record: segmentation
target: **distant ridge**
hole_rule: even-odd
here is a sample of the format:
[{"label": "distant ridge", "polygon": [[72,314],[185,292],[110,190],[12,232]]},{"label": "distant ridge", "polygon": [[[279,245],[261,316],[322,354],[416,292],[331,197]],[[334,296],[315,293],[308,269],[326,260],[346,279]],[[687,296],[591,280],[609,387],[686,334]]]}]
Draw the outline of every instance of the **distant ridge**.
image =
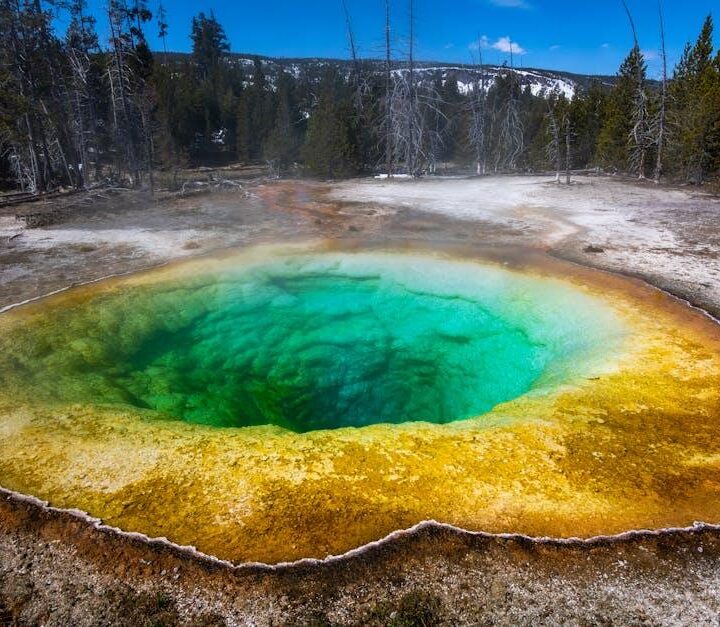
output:
[{"label": "distant ridge", "polygon": [[[350,72],[354,65],[353,60],[318,57],[275,57],[245,53],[229,53],[227,57],[231,64],[240,64],[251,73],[256,58],[262,63],[264,71],[272,83],[283,70],[297,77],[303,74],[314,80],[318,80],[327,66],[333,66],[344,72]],[[535,68],[515,67],[513,70],[523,88],[529,86],[534,95],[547,94],[555,90],[571,98],[579,90],[587,90],[594,81],[606,87],[612,87],[618,79],[614,76],[583,74]],[[450,78],[457,79],[460,92],[465,93],[471,90],[480,73],[479,67],[471,64],[452,63],[431,61],[417,61],[416,66],[420,80],[446,80]],[[508,66],[486,65],[483,68],[488,88],[498,76],[511,70]],[[362,59],[360,62],[363,67],[378,71],[384,70],[384,61],[377,59]],[[189,53],[168,52],[167,59],[171,62],[182,62],[191,57]],[[402,62],[395,62],[394,72],[402,72],[405,67]],[[166,53],[156,52],[157,56],[164,57]]]}]

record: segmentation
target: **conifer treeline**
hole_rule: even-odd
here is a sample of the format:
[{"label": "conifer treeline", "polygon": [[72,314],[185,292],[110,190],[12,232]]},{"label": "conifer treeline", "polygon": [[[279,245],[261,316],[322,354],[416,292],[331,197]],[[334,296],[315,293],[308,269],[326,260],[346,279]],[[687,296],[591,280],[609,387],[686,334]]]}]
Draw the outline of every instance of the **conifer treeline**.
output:
[{"label": "conifer treeline", "polygon": [[[356,59],[349,74],[331,65],[268,77],[258,59],[250,73],[229,58],[230,43],[214,15],[199,14],[192,22],[192,55],[179,60],[177,56],[150,52],[144,33],[155,27],[164,43],[167,33],[166,11],[160,3],[155,23],[145,0],[109,0],[105,17],[110,40],[102,46],[84,0],[0,0],[0,177],[4,186],[42,192],[62,187],[83,187],[106,178],[134,185],[153,184],[154,170],[240,162],[267,162],[279,175],[295,164],[310,174],[334,177],[391,168],[393,172],[434,173],[444,163],[471,166],[478,172],[557,170],[597,167],[644,177],[661,176],[697,185],[720,173],[720,56],[712,45],[713,22],[709,16],[696,43],[688,46],[664,89],[647,80],[647,65],[637,42],[621,66],[615,87],[593,84],[570,100],[558,93],[534,94],[522,87],[511,67],[487,84],[481,64],[476,69],[477,81],[462,93],[455,78],[419,79],[399,62],[387,74]],[[70,25],[65,33],[55,31],[59,11]]]}]

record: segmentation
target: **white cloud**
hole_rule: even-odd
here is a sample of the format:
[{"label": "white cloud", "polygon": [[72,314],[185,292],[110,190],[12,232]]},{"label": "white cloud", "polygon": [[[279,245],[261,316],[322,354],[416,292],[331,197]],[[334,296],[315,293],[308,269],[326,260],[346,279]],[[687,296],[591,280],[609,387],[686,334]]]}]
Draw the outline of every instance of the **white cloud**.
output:
[{"label": "white cloud", "polygon": [[496,42],[492,44],[492,48],[501,52],[517,54],[521,55],[526,53],[526,50],[517,43],[513,41],[508,37],[500,37]]},{"label": "white cloud", "polygon": [[525,0],[489,0],[490,3],[496,6],[510,8],[521,8],[525,9],[530,8],[530,4]]},{"label": "white cloud", "polygon": [[553,45],[548,49],[551,51],[556,51],[560,49],[562,47],[559,45]]},{"label": "white cloud", "polygon": [[493,42],[484,34],[480,39],[470,44],[469,49],[473,51],[493,49],[508,54],[511,52],[516,55],[524,55],[527,51],[516,42],[512,41],[509,37],[502,37]]},{"label": "white cloud", "polygon": [[610,44],[608,43],[603,43],[601,46],[601,48],[606,49],[610,48]]},{"label": "white cloud", "polygon": [[659,57],[659,53],[655,50],[643,50],[641,51],[646,61],[654,61],[658,59]]}]

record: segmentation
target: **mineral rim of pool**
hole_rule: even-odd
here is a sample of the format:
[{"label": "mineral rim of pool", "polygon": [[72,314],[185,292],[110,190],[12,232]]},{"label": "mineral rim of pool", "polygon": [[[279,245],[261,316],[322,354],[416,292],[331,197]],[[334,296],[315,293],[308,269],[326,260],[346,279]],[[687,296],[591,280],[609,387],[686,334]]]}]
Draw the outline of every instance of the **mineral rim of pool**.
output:
[{"label": "mineral rim of pool", "polygon": [[430,518],[471,530],[558,537],[581,537],[720,521],[720,337],[717,323],[644,285],[554,262],[508,265],[449,253],[336,250],[317,243],[266,247],[189,262],[71,290],[0,314],[0,485],[88,513],[124,530],[163,537],[225,559],[273,563],[342,553]]}]

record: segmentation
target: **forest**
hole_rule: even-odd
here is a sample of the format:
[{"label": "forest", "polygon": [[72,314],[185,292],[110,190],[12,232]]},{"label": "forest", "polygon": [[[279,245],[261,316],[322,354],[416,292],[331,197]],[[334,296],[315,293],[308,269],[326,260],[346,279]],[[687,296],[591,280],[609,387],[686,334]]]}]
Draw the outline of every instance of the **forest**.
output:
[{"label": "forest", "polygon": [[230,42],[215,15],[200,13],[192,20],[190,56],[151,50],[145,36],[153,28],[164,42],[168,33],[167,9],[161,3],[153,12],[145,0],[109,0],[106,13],[108,41],[102,41],[84,0],[0,0],[0,188],[37,193],[90,186],[108,181],[153,188],[157,174],[191,167],[246,163],[265,163],[273,176],[303,175],[333,178],[368,173],[417,176],[462,170],[478,174],[552,171],[559,181],[572,171],[592,169],[650,179],[698,185],[715,179],[720,171],[720,53],[713,48],[713,21],[709,15],[696,41],[688,43],[677,66],[668,68],[662,12],[657,19],[663,71],[659,80],[650,77],[630,12],[628,31],[634,41],[612,85],[596,82],[569,98],[557,91],[534,94],[518,80],[511,57],[500,76],[490,81],[479,57],[470,89],[460,90],[456,78],[429,80],[417,71],[413,35],[413,8],[410,0],[410,37],[402,54],[396,52],[388,1],[384,18],[386,58],[370,61],[357,57],[351,16],[345,7],[347,33],[352,62],[344,68],[328,63],[321,72],[303,71],[268,77],[259,58],[251,69],[230,60]]}]

